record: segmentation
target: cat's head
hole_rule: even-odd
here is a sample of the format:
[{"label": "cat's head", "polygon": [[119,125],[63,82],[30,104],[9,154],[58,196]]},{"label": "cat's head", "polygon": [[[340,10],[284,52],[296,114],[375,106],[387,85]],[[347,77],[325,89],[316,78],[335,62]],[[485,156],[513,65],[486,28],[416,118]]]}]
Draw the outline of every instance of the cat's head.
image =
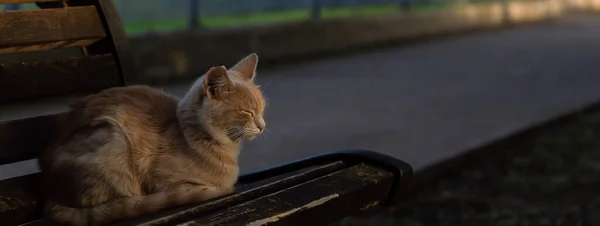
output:
[{"label": "cat's head", "polygon": [[266,106],[266,102],[259,87],[254,82],[258,60],[257,54],[251,54],[228,70],[225,66],[212,67],[204,76],[201,95],[204,95],[203,99],[202,114],[203,120],[211,133],[218,139],[222,139],[226,138],[232,141],[237,142],[253,139],[265,130],[266,124],[264,118],[264,111]]}]

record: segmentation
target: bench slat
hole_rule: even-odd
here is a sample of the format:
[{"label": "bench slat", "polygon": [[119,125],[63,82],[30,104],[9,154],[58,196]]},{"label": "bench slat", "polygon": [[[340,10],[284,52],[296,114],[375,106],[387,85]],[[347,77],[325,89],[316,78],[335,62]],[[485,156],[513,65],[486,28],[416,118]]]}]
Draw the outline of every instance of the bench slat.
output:
[{"label": "bench slat", "polygon": [[[412,174],[412,169],[405,163],[376,153],[364,151],[346,151],[331,153],[306,159],[241,176],[235,193],[200,204],[189,205],[149,215],[131,221],[123,222],[116,225],[144,225],[148,226],[171,225],[262,225],[266,223],[270,225],[312,225],[329,223],[378,205],[384,205],[394,198],[394,191],[404,190],[397,186],[408,186],[403,181],[408,180]],[[24,224],[29,225],[48,225],[39,219],[43,201],[39,197],[41,188],[38,183],[37,174],[0,181],[0,225]],[[322,215],[325,210],[328,214]]]},{"label": "bench slat", "polygon": [[115,56],[119,68],[122,73],[122,79],[126,85],[130,85],[139,83],[137,71],[137,61],[134,60],[133,53],[128,37],[125,32],[124,28],[117,9],[113,0],[96,0],[92,1],[88,0],[69,0],[68,2],[69,6],[80,6],[92,4],[96,7],[103,22],[106,34],[105,38],[87,47],[86,48],[89,54],[96,54],[111,53]]},{"label": "bench slat", "polygon": [[[140,224],[149,225],[173,225],[174,223],[192,219],[196,216],[213,211],[217,209],[225,208],[230,205],[239,204],[292,186],[319,177],[336,172],[347,166],[341,161],[335,161],[329,163],[318,165],[278,176],[261,181],[256,181],[249,184],[238,184],[238,192],[227,197],[200,205],[176,208],[161,213],[164,217],[156,220],[158,215],[153,215],[151,219],[138,219],[137,221],[124,223],[123,225],[136,225]],[[30,189],[38,186],[38,174],[5,180],[0,182],[0,225],[14,225],[37,221],[37,224],[40,224],[39,218],[41,203],[35,201],[39,196],[39,191]],[[4,200],[14,200],[12,201],[5,201],[5,208],[1,207]]]},{"label": "bench slat", "polygon": [[118,224],[118,226],[135,225],[155,226],[164,225],[174,225],[180,222],[193,219],[216,210],[243,203],[262,196],[267,195],[322,176],[333,173],[347,167],[347,164],[342,161],[335,161],[333,162],[321,164],[269,178],[263,180],[237,184],[237,192],[229,196],[202,204],[195,204],[153,214],[146,217]]},{"label": "bench slat", "polygon": [[270,194],[242,204],[228,207],[212,214],[206,215],[198,219],[186,222],[185,225],[271,225],[301,226],[310,225],[325,225],[350,215],[377,205],[378,203],[386,200],[392,185],[394,174],[375,167],[364,164],[360,164],[332,174],[291,187],[276,193]]},{"label": "bench slat", "polygon": [[0,182],[0,225],[18,225],[38,220],[41,213],[41,205],[39,205],[37,201],[41,200],[40,194],[36,189],[40,189],[38,177],[38,174],[8,179]]},{"label": "bench slat", "polygon": [[83,6],[81,7],[76,7],[36,10],[29,10],[7,11],[0,12],[0,53],[31,51],[45,50],[78,46],[87,46],[105,37],[105,32],[101,21],[95,6]]},{"label": "bench slat", "polygon": [[119,73],[112,55],[108,55],[82,57],[62,60],[49,60],[18,63],[0,63],[0,103],[46,96],[70,93],[84,93],[95,92],[108,87],[118,86],[122,84]]},{"label": "bench slat", "polygon": [[48,115],[25,119],[4,122],[0,122],[0,152],[0,165],[22,161],[36,158],[43,149],[50,143],[51,143],[58,131],[59,126],[64,118],[65,114],[59,114],[55,115]]}]

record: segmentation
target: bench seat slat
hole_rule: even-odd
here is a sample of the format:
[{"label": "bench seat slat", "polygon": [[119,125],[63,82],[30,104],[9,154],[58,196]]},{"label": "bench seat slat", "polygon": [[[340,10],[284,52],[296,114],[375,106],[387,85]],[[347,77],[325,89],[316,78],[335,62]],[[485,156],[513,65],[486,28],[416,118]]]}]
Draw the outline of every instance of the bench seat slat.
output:
[{"label": "bench seat slat", "polygon": [[40,194],[36,189],[40,189],[38,175],[35,174],[26,176],[8,179],[0,182],[0,225],[18,225],[38,220],[41,213],[41,206],[37,204],[41,199]]},{"label": "bench seat slat", "polygon": [[58,48],[65,48],[77,46],[87,46],[105,37],[105,33],[104,28],[97,11],[94,6],[84,6],[80,7],[58,8],[52,9],[4,11],[0,12],[0,53],[46,50]]},{"label": "bench seat slat", "polygon": [[[15,4],[34,3],[41,9],[0,11],[0,69],[0,104],[10,108],[19,102],[58,97],[77,97],[97,92],[103,89],[125,85],[125,81],[135,81],[135,62],[129,51],[129,45],[116,9],[111,0],[0,0],[0,4]],[[0,165],[7,168],[18,167],[21,161],[36,159],[60,133],[66,113],[55,114],[15,120],[5,119],[0,120]],[[40,219],[44,200],[41,196],[42,189],[37,173],[30,171],[31,175],[0,180],[0,225],[53,225]],[[35,115],[51,114],[43,111]],[[4,165],[12,163],[16,165]]]},{"label": "bench seat slat", "polygon": [[8,102],[52,95],[57,95],[71,93],[88,93],[98,91],[102,89],[120,85],[121,81],[120,76],[114,58],[109,54],[105,55],[91,56],[60,60],[48,60],[19,63],[0,63],[0,102]]},{"label": "bench seat slat", "polygon": [[[305,225],[326,224],[354,214],[374,206],[386,204],[396,191],[402,191],[398,186],[410,177],[412,170],[407,164],[388,157],[363,151],[337,152],[306,159],[241,176],[235,193],[201,203],[175,208],[117,224],[117,226],[134,225],[159,226],[168,225],[249,225]],[[17,224],[34,225],[47,225],[47,221],[39,219],[43,201],[38,197],[42,188],[38,184],[37,174],[0,181],[0,225],[13,225]]]},{"label": "bench seat slat", "polygon": [[[129,222],[123,225],[134,225],[143,223],[147,225],[163,224],[172,222],[192,219],[199,214],[208,213],[213,210],[227,207],[229,205],[242,203],[309,180],[341,170],[347,165],[341,161],[337,161],[324,164],[317,165],[271,178],[246,184],[238,184],[238,192],[227,197],[200,205],[185,206],[160,213],[165,216],[161,218],[154,214],[151,219],[139,219],[135,222]],[[39,174],[25,176],[11,179],[0,182],[0,225],[13,225],[39,221],[39,213],[42,206],[40,202],[37,202],[40,194],[38,190],[32,190],[32,188],[40,188],[37,186]]]},{"label": "bench seat slat", "polygon": [[59,126],[65,114],[57,114],[55,115],[48,115],[25,119],[4,122],[0,122],[0,152],[0,164],[5,164],[27,160],[36,158],[39,154],[52,140],[58,132]]},{"label": "bench seat slat", "polygon": [[198,219],[186,222],[181,222],[182,225],[251,225],[255,226],[264,225],[283,225],[288,226],[325,225],[360,211],[374,206],[386,200],[392,185],[394,175],[387,171],[364,164],[359,164],[352,167],[283,190],[245,203],[229,207],[212,214],[206,215]]},{"label": "bench seat slat", "polygon": [[226,197],[207,202],[203,204],[194,204],[173,209],[150,215],[147,217],[121,223],[117,226],[136,225],[154,226],[163,225],[173,225],[179,222],[194,219],[195,217],[204,215],[229,206],[243,203],[296,185],[319,177],[333,173],[347,167],[346,163],[342,161],[335,161],[333,162],[321,164],[290,172],[262,180],[238,184],[235,193]]}]

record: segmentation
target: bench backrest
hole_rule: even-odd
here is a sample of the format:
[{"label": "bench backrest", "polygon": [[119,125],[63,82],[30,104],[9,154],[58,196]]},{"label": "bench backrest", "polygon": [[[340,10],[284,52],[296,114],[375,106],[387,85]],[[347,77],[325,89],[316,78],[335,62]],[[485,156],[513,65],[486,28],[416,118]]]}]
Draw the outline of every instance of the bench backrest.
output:
[{"label": "bench backrest", "polygon": [[[111,0],[0,0],[0,4],[35,3],[43,9],[29,10],[0,11],[0,105],[12,104],[35,99],[58,96],[77,96],[92,93],[109,87],[122,86],[135,81],[135,66],[119,16]],[[0,165],[35,159],[56,135],[62,118],[63,113],[46,115],[42,112],[38,116],[24,119],[0,121]],[[29,222],[38,218],[40,209],[40,200],[38,196],[36,174],[0,181],[0,225],[15,225]]]}]

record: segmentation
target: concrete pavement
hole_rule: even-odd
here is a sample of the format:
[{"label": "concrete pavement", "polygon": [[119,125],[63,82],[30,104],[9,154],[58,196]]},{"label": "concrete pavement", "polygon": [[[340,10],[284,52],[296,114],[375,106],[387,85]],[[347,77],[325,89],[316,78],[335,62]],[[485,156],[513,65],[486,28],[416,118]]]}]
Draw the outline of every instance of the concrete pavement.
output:
[{"label": "concrete pavement", "polygon": [[[600,99],[600,16],[587,16],[551,23],[460,37],[416,45],[284,66],[265,71],[259,69],[258,82],[264,89],[270,103],[266,115],[268,132],[256,141],[247,144],[242,152],[241,162],[243,173],[327,151],[350,148],[370,149],[389,154],[409,162],[418,170],[444,159],[458,154],[470,147],[483,144],[517,130],[585,105]],[[45,103],[44,108],[25,106],[2,108],[0,118],[12,118],[44,112],[54,112],[64,108],[64,101]],[[18,175],[35,168],[30,162],[1,168],[0,178]],[[168,85],[162,88],[182,96],[189,84]]]}]

